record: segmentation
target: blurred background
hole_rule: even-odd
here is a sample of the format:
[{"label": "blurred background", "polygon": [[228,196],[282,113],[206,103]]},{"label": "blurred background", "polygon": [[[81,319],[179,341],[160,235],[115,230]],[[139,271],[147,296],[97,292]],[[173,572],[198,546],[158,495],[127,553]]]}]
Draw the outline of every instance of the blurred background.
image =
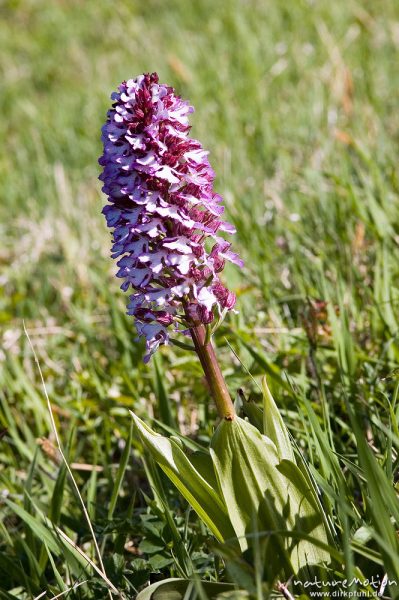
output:
[{"label": "blurred background", "polygon": [[[0,151],[0,426],[4,435],[0,448],[0,493],[21,500],[33,459],[39,471],[30,476],[31,493],[46,507],[53,493],[43,473],[52,468],[46,453],[38,450],[38,439],[50,436],[49,417],[23,326],[23,319],[36,350],[63,440],[74,430],[73,460],[102,465],[102,473],[80,474],[80,484],[89,501],[92,518],[101,520],[101,505],[109,498],[113,473],[129,427],[128,408],[162,418],[205,441],[213,429],[208,395],[196,357],[175,347],[163,349],[149,367],[142,364],[142,347],[136,343],[133,322],[125,316],[126,297],[120,290],[109,254],[110,235],[100,211],[107,200],[100,192],[98,157],[101,153],[100,130],[110,103],[109,96],[121,81],[152,70],[195,106],[191,131],[210,152],[210,161],[217,174],[216,189],[224,198],[228,218],[238,228],[233,245],[245,260],[245,268],[225,271],[229,286],[237,292],[239,314],[230,316],[218,333],[216,341],[229,388],[258,393],[254,379],[268,371],[271,385],[300,440],[305,435],[300,421],[294,421],[298,403],[284,376],[287,372],[299,393],[317,400],[321,382],[332,413],[338,449],[349,430],[336,383],[347,384],[366,419],[370,409],[385,411],[373,397],[378,382],[398,367],[398,173],[399,5],[396,1],[260,0],[135,1],[3,0],[0,4],[0,134],[3,141]],[[11,510],[3,507],[1,552],[27,560],[16,541],[22,526]],[[9,574],[5,590],[17,585],[18,577]],[[154,397],[163,398],[161,414]]]},{"label": "blurred background", "polygon": [[[361,256],[367,234],[392,238],[397,214],[395,165],[398,130],[397,95],[398,84],[399,12],[395,2],[261,2],[250,0],[179,2],[97,2],[18,0],[1,3],[1,132],[3,143],[0,159],[2,292],[0,313],[6,351],[18,353],[21,318],[35,331],[34,336],[50,369],[72,376],[93,341],[87,358],[105,367],[122,334],[110,319],[119,319],[128,352],[135,356],[131,323],[123,318],[124,298],[111,274],[114,268],[109,257],[110,236],[100,211],[105,201],[99,190],[97,157],[101,154],[100,131],[112,92],[122,80],[153,69],[196,107],[192,132],[210,151],[212,164],[217,174],[216,189],[223,195],[228,215],[238,229],[234,245],[247,261],[244,274],[231,269],[229,279],[240,295],[238,320],[248,327],[251,316],[259,327],[271,318],[274,326],[296,327],[298,304],[307,294],[321,296],[320,274],[328,271],[334,284],[336,269],[345,281],[353,280],[351,248],[358,243]],[[384,181],[368,167],[388,174]]]}]

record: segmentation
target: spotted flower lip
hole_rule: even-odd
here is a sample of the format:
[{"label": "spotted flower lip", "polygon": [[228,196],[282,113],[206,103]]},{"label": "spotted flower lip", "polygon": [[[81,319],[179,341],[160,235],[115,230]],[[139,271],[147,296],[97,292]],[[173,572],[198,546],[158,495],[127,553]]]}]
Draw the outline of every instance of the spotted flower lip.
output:
[{"label": "spotted flower lip", "polygon": [[109,202],[103,210],[108,226],[113,229],[112,257],[117,259],[117,277],[124,279],[121,288],[125,291],[133,289],[128,306],[128,314],[134,317],[138,335],[146,338],[147,354],[143,360],[147,361],[160,345],[168,343],[171,329],[180,330],[182,323],[189,326],[199,323],[211,323],[216,313],[234,308],[236,296],[220,282],[219,275],[227,260],[241,267],[244,262],[230,249],[231,245],[220,233],[234,234],[234,226],[220,218],[224,210],[221,196],[213,191],[214,174],[208,159],[208,153],[197,140],[189,136],[189,115],[195,110],[169,86],[159,83],[157,73],[151,73],[124,81],[111,96],[113,103],[102,131],[103,153],[98,163],[103,167],[100,179]]}]

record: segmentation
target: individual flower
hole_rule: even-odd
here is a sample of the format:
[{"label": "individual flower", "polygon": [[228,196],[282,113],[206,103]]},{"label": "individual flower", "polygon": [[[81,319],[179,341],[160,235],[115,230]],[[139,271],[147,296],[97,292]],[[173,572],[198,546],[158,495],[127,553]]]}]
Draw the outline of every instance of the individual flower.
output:
[{"label": "individual flower", "polygon": [[193,107],[176,95],[174,89],[158,82],[158,75],[154,72],[123,82],[111,97],[113,103],[102,130],[103,154],[98,161],[102,167],[103,192],[108,196],[109,203],[103,210],[108,226],[114,229],[113,236],[112,257],[118,259],[118,276],[124,280],[121,287],[124,291],[133,289],[128,306],[128,314],[133,316],[139,336],[145,337],[147,345],[146,362],[160,345],[168,343],[170,330],[212,322],[216,313],[233,309],[236,300],[235,295],[221,283],[219,275],[228,260],[242,267],[242,261],[230,248],[231,244],[221,237],[221,233],[235,233],[234,227],[220,218],[225,208],[221,205],[222,198],[213,191],[214,173],[200,142],[190,137],[188,115],[193,112]]}]

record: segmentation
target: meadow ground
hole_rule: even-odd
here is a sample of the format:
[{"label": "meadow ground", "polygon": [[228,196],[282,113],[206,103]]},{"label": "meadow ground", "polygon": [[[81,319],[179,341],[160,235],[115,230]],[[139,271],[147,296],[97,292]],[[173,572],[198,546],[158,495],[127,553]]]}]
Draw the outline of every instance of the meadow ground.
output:
[{"label": "meadow ground", "polygon": [[[76,492],[58,456],[40,376],[23,326],[24,322],[41,366],[56,424],[98,540],[108,578],[129,599],[149,581],[188,573],[177,544],[183,544],[194,572],[209,580],[229,580],[258,600],[269,596],[271,581],[262,581],[261,569],[230,557],[224,570],[223,554],[186,504],[149,462],[142,464],[136,438],[131,439],[129,409],[188,434],[200,445],[209,439],[216,420],[196,356],[174,346],[163,349],[147,367],[142,357],[109,254],[110,236],[100,211],[105,202],[98,180],[99,132],[113,91],[121,80],[152,70],[194,104],[193,133],[210,151],[218,190],[224,198],[229,218],[237,228],[235,247],[245,260],[244,270],[230,269],[225,276],[238,296],[238,314],[228,317],[215,338],[228,387],[258,397],[259,378],[265,373],[290,431],[307,458],[323,494],[325,510],[334,526],[337,549],[345,557],[336,578],[350,578],[360,570],[367,577],[399,576],[399,505],[396,495],[399,437],[398,423],[399,311],[399,218],[397,157],[399,130],[399,4],[394,1],[219,0],[133,2],[6,0],[0,6],[1,137],[0,168],[0,282],[0,599],[50,598],[85,580],[68,598],[107,598],[105,579],[69,551],[61,551],[51,519],[96,563],[94,545]],[[148,484],[148,476],[161,494],[163,504]],[[175,515],[176,531],[170,526],[170,514]],[[392,587],[385,597],[399,597]]]}]

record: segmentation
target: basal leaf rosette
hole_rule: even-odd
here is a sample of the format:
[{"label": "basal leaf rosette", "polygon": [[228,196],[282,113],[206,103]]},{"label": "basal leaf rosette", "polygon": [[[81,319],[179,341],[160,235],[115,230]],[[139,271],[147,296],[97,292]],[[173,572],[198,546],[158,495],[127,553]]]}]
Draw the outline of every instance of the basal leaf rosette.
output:
[{"label": "basal leaf rosette", "polygon": [[103,169],[100,179],[109,202],[103,210],[108,226],[113,229],[112,257],[118,260],[118,276],[124,280],[121,287],[124,291],[132,290],[127,312],[134,317],[138,334],[146,339],[147,349],[146,362],[160,345],[168,342],[171,330],[184,330],[191,324],[208,324],[221,312],[234,308],[236,296],[221,283],[220,274],[228,260],[242,267],[242,261],[230,248],[231,244],[221,235],[235,233],[234,227],[220,217],[223,213],[222,198],[213,190],[214,174],[208,159],[208,153],[197,140],[189,136],[189,115],[195,110],[169,86],[159,83],[157,73],[140,76],[123,82],[111,97],[113,103],[102,130],[103,152],[99,162]]},{"label": "basal leaf rosette", "polygon": [[173,439],[157,434],[131,412],[137,432],[144,448],[162,469],[219,541],[224,541],[243,552],[255,547],[264,539],[270,539],[266,560],[276,577],[284,573],[285,577],[316,565],[321,566],[331,563],[330,548],[331,537],[326,516],[313,481],[297,461],[290,442],[287,428],[264,379],[263,386],[263,426],[260,430],[249,422],[237,416],[230,420],[221,420],[212,437],[209,449],[189,454]]}]

